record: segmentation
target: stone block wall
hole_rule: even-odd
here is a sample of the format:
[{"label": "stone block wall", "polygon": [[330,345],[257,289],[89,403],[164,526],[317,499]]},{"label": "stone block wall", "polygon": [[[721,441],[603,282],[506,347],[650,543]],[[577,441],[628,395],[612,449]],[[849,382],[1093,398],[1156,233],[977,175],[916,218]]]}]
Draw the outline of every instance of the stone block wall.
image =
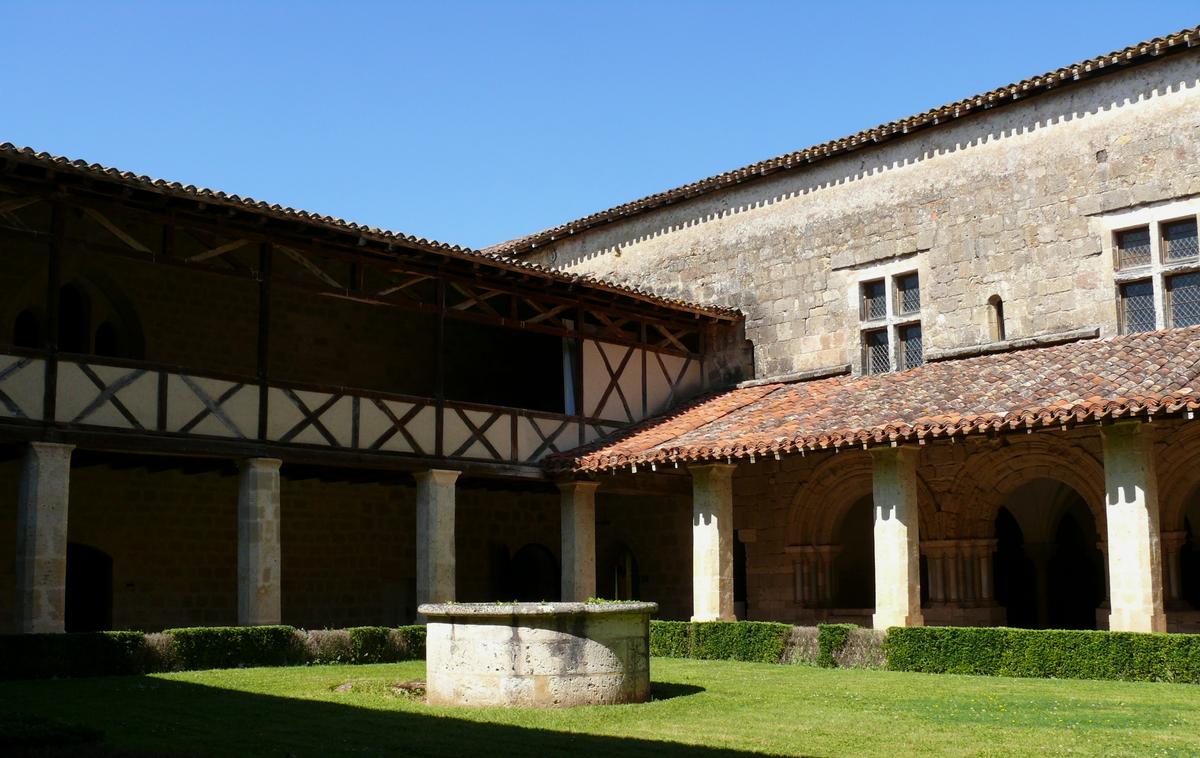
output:
[{"label": "stone block wall", "polygon": [[1194,115],[1200,107],[1200,53],[1189,53],[967,118],[869,149],[647,212],[548,244],[530,259],[568,271],[614,278],[684,298],[740,308],[747,315],[746,332],[755,345],[756,375],[766,376],[859,362],[857,285],[884,267],[920,273],[926,350],[958,348],[989,342],[987,299],[996,294],[1003,299],[1009,339],[1094,327],[1109,335],[1116,331],[1116,299],[1112,260],[1102,254],[1103,215],[1200,193],[1200,131]]},{"label": "stone block wall", "polygon": [[[72,468],[68,520],[69,541],[101,550],[113,559],[112,627],[154,631],[174,626],[229,625],[237,623],[237,476],[234,464],[201,473],[141,468],[132,457],[127,468],[92,462]],[[415,612],[415,490],[413,485],[290,476],[286,465],[280,482],[282,622],[305,628],[340,628],[359,625],[396,625],[411,622]],[[528,544],[544,545],[557,566],[561,559],[558,491],[548,484],[524,486],[467,479],[458,489],[456,513],[457,591],[460,601],[504,600],[506,561]],[[598,512],[598,557],[603,571],[615,545],[629,546],[637,561],[643,597],[663,603],[663,617],[686,618],[690,607],[690,501],[686,498],[631,497],[602,495]],[[11,631],[15,622],[15,536],[20,459],[0,462],[0,533],[9,537],[0,541],[0,632]],[[558,575],[547,579],[551,598],[557,597]]]}]

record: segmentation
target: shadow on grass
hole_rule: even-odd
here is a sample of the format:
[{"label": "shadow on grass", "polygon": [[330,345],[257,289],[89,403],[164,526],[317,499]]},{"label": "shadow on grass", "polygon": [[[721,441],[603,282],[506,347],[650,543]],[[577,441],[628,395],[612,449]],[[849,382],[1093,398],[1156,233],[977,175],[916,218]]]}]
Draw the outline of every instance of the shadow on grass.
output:
[{"label": "shadow on grass", "polygon": [[705,691],[703,687],[693,685],[665,682],[651,682],[651,701],[661,701],[698,694]]},{"label": "shadow on grass", "polygon": [[[557,755],[687,757],[762,755],[758,753],[632,738],[584,734],[468,720],[441,713],[378,709],[347,704],[272,696],[149,677],[124,677],[50,682],[8,682],[0,693],[0,708],[10,715],[0,723],[0,729],[24,719],[50,720],[76,732],[103,731],[103,740],[65,745],[50,742],[23,744],[0,732],[0,752],[9,755],[65,756],[226,755],[294,755],[531,756]],[[657,701],[703,692],[701,687],[670,683],[654,683],[653,694]],[[582,728],[564,717],[564,728]]]}]

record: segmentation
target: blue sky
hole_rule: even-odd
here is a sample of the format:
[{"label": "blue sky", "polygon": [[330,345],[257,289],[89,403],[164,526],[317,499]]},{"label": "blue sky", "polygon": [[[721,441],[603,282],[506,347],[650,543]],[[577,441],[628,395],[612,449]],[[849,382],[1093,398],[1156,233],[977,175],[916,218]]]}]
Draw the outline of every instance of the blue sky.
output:
[{"label": "blue sky", "polygon": [[6,73],[0,139],[158,177],[200,185],[458,244],[481,247],[748,163],[849,133],[1199,22],[1200,2],[872,3],[655,2],[399,3],[339,2],[68,3],[7,1],[0,55]]}]

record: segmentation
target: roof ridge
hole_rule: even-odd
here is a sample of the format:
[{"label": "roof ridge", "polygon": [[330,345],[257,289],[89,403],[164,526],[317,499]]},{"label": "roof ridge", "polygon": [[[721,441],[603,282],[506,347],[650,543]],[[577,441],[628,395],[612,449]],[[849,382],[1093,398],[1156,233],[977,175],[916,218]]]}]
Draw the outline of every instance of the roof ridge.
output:
[{"label": "roof ridge", "polygon": [[553,227],[482,248],[484,252],[524,256],[539,246],[618,219],[722,189],[780,171],[793,169],[904,135],[915,129],[935,126],[985,110],[1001,106],[1046,90],[1143,63],[1160,56],[1194,46],[1200,37],[1200,24],[1141,42],[920,112],[848,135],[760,161],[636,199]]}]

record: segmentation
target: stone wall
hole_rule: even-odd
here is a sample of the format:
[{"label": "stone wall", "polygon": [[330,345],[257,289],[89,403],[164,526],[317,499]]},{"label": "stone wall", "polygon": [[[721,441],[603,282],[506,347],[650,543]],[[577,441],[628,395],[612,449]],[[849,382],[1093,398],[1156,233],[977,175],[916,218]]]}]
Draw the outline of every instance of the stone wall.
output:
[{"label": "stone wall", "polygon": [[987,300],[995,294],[1003,298],[1009,339],[1094,327],[1109,335],[1117,329],[1113,262],[1102,253],[1103,215],[1200,193],[1200,53],[1192,52],[970,117],[882,145],[638,215],[541,247],[531,260],[566,270],[615,278],[688,299],[737,307],[747,314],[747,336],[754,342],[756,373],[763,377],[859,361],[857,282],[874,277],[881,267],[919,271],[922,288],[922,320],[927,351],[987,343]]},{"label": "stone wall", "polygon": [[[1098,572],[1093,578],[1103,582],[1103,552],[1106,533],[1103,457],[1098,428],[1086,428],[923,446],[918,463],[920,527],[926,624],[993,624],[1005,621],[995,604],[980,596],[968,597],[967,585],[985,580],[975,575],[978,559],[991,560],[996,548],[996,517],[1002,505],[1015,515],[1033,558],[1053,560],[1053,554],[1034,555],[1053,539],[1061,518],[1070,508],[1085,529],[1093,529]],[[870,625],[869,609],[840,608],[833,602],[801,602],[798,596],[796,563],[821,561],[821,545],[844,549],[840,527],[850,508],[871,494],[871,461],[865,451],[842,451],[740,464],[734,480],[734,526],[746,547],[748,578],[748,618],[806,624],[827,620],[845,620]],[[1171,534],[1182,535],[1191,523],[1197,523],[1200,474],[1185,471],[1200,451],[1200,430],[1179,421],[1153,424],[1162,531],[1166,545]],[[1170,555],[1164,546],[1164,587],[1168,600],[1168,617],[1173,629],[1193,628],[1198,614],[1177,596],[1171,601]],[[932,559],[941,560],[949,582],[951,562],[955,562],[958,602],[930,598]],[[1100,627],[1107,622],[1106,605],[1096,615]],[[1058,567],[1056,574],[1070,576],[1070,567]],[[855,567],[869,578],[871,565]],[[1179,537],[1175,557],[1186,539]],[[869,544],[870,532],[860,536]]]},{"label": "stone wall", "polygon": [[[151,631],[177,626],[236,624],[237,620],[237,479],[234,463],[197,473],[160,466],[167,460],[118,459],[118,468],[77,451],[71,477],[68,528],[70,541],[102,550],[113,560],[112,627]],[[281,481],[281,527],[282,622],[306,628],[342,628],[347,626],[410,623],[415,612],[415,489],[411,484],[379,483],[356,473],[349,482],[328,471],[323,479],[302,470],[299,477],[285,465]],[[559,494],[553,486],[462,480],[456,494],[457,594],[464,601],[511,600],[510,560],[526,545],[540,545],[550,554],[555,570],[560,563]],[[614,546],[623,545],[634,551],[643,597],[664,601],[666,617],[686,617],[690,606],[690,504],[687,499],[601,495],[598,511],[599,570],[608,571]],[[15,610],[15,544],[19,458],[0,463],[0,533],[9,537],[0,541],[0,631],[12,630]],[[546,599],[557,599],[558,574],[545,576]]]}]

